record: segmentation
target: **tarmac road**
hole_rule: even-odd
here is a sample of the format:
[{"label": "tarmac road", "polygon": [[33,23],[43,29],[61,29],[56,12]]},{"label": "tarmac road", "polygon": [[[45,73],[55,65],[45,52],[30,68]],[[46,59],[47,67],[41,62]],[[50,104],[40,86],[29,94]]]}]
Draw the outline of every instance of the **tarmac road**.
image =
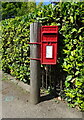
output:
[{"label": "tarmac road", "polygon": [[30,94],[14,83],[9,80],[3,80],[2,83],[2,118],[82,118],[82,112],[80,112],[73,108],[69,108],[66,103],[62,102],[64,101],[56,102],[55,103],[55,99],[47,99],[47,96],[43,98],[45,99],[39,103],[40,104],[34,105],[30,104],[29,100],[30,98]]}]

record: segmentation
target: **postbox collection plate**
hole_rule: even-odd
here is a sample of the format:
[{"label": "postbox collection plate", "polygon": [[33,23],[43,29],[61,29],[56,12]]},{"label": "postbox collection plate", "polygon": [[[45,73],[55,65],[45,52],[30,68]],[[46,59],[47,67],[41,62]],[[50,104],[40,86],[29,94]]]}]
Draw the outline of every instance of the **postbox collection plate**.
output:
[{"label": "postbox collection plate", "polygon": [[53,58],[53,46],[51,45],[47,45],[46,48],[46,58]]}]

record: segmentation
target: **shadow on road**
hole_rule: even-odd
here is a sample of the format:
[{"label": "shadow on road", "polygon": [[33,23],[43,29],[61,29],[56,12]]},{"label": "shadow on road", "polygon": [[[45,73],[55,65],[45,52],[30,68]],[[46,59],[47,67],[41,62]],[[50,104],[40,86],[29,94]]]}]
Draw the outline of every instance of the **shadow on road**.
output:
[{"label": "shadow on road", "polygon": [[59,96],[48,94],[46,95],[44,95],[40,97],[40,102],[42,102],[50,100]]}]

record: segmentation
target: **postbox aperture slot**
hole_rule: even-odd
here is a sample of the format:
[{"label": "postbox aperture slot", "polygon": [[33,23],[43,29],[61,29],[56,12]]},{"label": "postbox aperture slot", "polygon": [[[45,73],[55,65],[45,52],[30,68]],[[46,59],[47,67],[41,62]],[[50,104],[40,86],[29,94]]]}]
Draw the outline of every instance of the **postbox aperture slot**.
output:
[{"label": "postbox aperture slot", "polygon": [[58,33],[43,33],[43,35],[56,35]]}]

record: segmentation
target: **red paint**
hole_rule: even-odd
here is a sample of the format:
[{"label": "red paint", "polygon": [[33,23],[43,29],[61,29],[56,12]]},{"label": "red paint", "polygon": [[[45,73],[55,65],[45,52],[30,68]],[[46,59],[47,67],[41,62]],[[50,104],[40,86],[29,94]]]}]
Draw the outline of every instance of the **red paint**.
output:
[{"label": "red paint", "polygon": [[[53,65],[57,63],[57,49],[58,35],[58,26],[42,26],[41,29],[41,64],[49,64]],[[49,54],[51,55],[45,54],[47,53],[46,52],[47,48],[46,46],[48,46],[48,48],[50,48],[51,49]],[[50,57],[48,59],[47,55]],[[50,54],[51,52],[52,54]]]}]

